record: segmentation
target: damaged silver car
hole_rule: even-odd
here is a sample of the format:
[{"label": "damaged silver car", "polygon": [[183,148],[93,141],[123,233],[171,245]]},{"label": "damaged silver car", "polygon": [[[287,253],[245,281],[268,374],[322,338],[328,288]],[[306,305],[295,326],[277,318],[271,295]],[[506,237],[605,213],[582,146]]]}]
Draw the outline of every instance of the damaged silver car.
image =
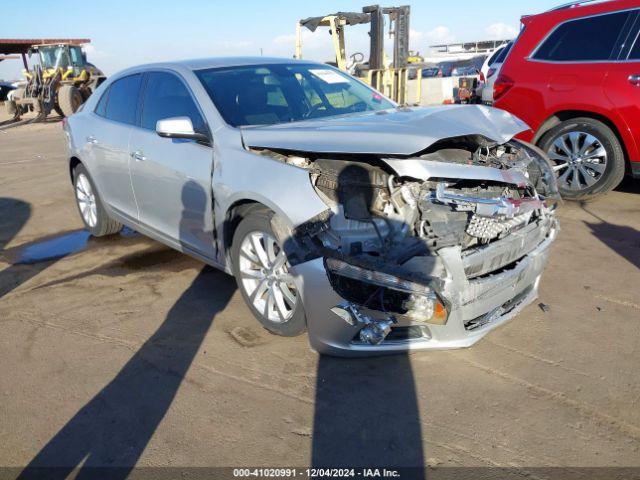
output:
[{"label": "damaged silver car", "polygon": [[516,314],[536,298],[539,282],[559,227],[553,212],[558,193],[554,174],[542,151],[513,137],[528,127],[506,112],[482,106],[399,107],[359,81],[328,65],[263,57],[216,59],[157,64],[129,69],[107,80],[78,113],[65,121],[71,175],[79,211],[87,228],[96,236],[116,233],[125,225],[234,275],[245,301],[259,322],[272,333],[294,337],[308,329],[310,344],[319,352],[345,356],[368,355],[469,346]]}]

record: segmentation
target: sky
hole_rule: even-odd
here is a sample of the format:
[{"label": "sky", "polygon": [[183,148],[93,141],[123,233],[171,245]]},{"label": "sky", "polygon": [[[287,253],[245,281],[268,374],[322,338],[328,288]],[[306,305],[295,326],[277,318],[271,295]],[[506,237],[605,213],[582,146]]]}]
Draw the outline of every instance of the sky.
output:
[{"label": "sky", "polygon": [[[375,2],[348,0],[326,0],[311,2],[288,0],[259,1],[255,0],[180,0],[156,0],[152,1],[112,0],[88,2],[84,0],[29,0],[29,8],[13,8],[10,15],[0,15],[0,38],[90,38],[92,43],[86,48],[89,60],[109,75],[129,66],[157,61],[217,56],[256,55],[291,57],[294,52],[295,24],[301,18],[324,15],[338,11],[361,11],[362,7]],[[427,54],[428,45],[461,41],[510,38],[518,33],[520,16],[540,12],[561,4],[564,0],[535,0],[527,1],[473,0],[439,1],[377,2],[383,6],[410,4],[411,8],[411,48]],[[320,28],[316,33],[304,32],[303,58],[322,61],[331,60],[332,45],[327,29]],[[368,25],[346,28],[347,54],[362,51],[368,57]],[[22,62],[17,60],[0,61],[0,79],[12,80],[21,77]],[[47,12],[43,21],[34,21],[33,12]],[[386,45],[392,45],[387,36]]]}]

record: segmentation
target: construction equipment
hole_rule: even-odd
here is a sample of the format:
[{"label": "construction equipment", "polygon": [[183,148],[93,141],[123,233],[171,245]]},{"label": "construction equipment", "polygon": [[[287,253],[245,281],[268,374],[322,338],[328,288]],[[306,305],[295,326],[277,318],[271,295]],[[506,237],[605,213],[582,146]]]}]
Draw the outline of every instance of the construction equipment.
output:
[{"label": "construction equipment", "polygon": [[[335,55],[335,65],[339,68],[363,79],[367,83],[400,104],[407,104],[408,90],[409,29],[410,11],[409,6],[383,8],[378,5],[363,7],[362,12],[341,12],[320,17],[311,17],[298,21],[296,28],[296,43],[295,58],[302,59],[302,28],[306,27],[313,32],[319,27],[328,27],[332,38]],[[346,58],[344,30],[346,26],[370,23],[370,50],[368,63],[361,63],[365,56],[358,52]],[[393,60],[389,63],[384,52],[385,14],[389,19],[389,35],[394,38]]]},{"label": "construction equipment", "polygon": [[[86,55],[81,46],[90,42],[85,39],[67,41],[63,40],[48,43],[44,41],[26,46],[24,40],[16,41],[0,40],[0,52],[9,45],[22,45],[22,50],[14,48],[14,52],[22,53],[26,82],[11,93],[6,105],[8,113],[17,122],[23,114],[31,111],[37,114],[37,119],[45,119],[53,110],[63,116],[68,116],[76,112],[95,90],[106,78],[99,69],[87,61]],[[39,61],[29,68],[26,56],[37,55]]]},{"label": "construction equipment", "polygon": [[419,52],[411,50],[409,51],[409,55],[406,61],[410,64],[420,64],[424,63],[424,57],[420,55],[420,52]]}]

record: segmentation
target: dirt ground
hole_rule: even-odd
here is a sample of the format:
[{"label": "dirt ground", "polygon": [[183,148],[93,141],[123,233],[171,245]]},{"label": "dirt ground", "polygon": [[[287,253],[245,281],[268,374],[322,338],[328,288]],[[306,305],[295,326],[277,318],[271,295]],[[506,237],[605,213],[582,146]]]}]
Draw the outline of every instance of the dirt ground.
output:
[{"label": "dirt ground", "polygon": [[271,336],[252,318],[231,277],[207,268],[189,258],[131,232],[107,240],[87,238],[76,210],[64,154],[64,137],[60,123],[21,126],[0,134],[0,467],[41,466],[330,466],[345,465],[429,466],[430,472],[446,471],[446,467],[640,467],[640,202],[640,184],[629,180],[601,200],[583,205],[566,203],[559,212],[562,230],[541,286],[541,298],[510,323],[498,329],[470,349],[361,360],[323,358],[309,349],[306,336],[290,339]]}]

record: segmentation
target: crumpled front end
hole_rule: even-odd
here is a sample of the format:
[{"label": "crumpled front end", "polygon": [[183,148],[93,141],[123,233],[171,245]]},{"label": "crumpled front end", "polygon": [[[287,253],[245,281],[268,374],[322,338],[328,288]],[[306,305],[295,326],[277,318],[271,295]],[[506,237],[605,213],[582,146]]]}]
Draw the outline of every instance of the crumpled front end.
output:
[{"label": "crumpled front end", "polygon": [[258,153],[308,170],[311,184],[327,206],[327,211],[292,230],[274,216],[274,230],[283,243],[305,305],[310,342],[317,351],[338,355],[366,355],[392,353],[410,350],[456,348],[472,345],[490,330],[506,322],[536,298],[539,282],[548,258],[549,248],[559,231],[554,212],[557,189],[550,164],[535,147],[513,140],[502,144],[477,135],[440,140],[418,155],[409,157],[373,155],[340,155],[253,148]]}]

